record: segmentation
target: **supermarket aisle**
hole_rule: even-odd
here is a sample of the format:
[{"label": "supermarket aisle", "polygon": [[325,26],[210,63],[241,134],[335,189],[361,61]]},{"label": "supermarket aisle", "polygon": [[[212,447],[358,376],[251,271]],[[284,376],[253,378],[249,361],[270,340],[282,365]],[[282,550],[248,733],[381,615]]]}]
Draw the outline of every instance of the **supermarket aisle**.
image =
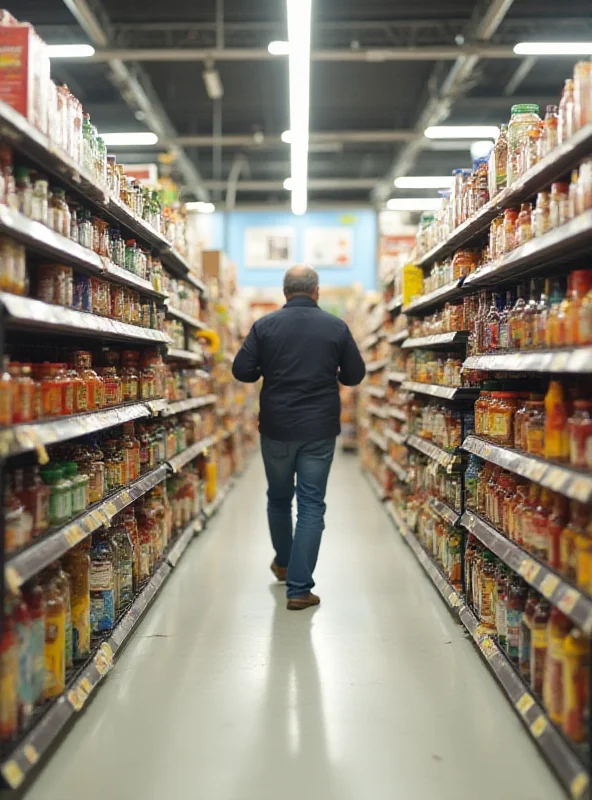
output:
[{"label": "supermarket aisle", "polygon": [[478,657],[380,508],[352,457],[339,456],[331,479],[327,530],[317,578],[323,605],[316,612],[286,612],[282,588],[271,583],[263,491],[263,471],[257,456],[205,534],[193,544],[110,677],[28,794],[29,800],[163,800],[363,800],[434,800],[498,800],[499,796],[535,800],[558,800],[563,796]]}]

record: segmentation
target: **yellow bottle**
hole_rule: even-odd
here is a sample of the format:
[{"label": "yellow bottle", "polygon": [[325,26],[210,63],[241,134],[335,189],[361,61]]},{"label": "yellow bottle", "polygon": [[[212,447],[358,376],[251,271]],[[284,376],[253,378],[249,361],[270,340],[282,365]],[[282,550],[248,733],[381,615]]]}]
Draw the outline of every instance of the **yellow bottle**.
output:
[{"label": "yellow bottle", "polygon": [[45,613],[45,676],[43,696],[45,700],[51,699],[61,694],[65,688],[66,660],[66,601],[59,585],[49,576],[43,587],[46,612]]},{"label": "yellow bottle", "polygon": [[209,504],[215,499],[217,487],[217,472],[216,463],[208,462],[206,466],[206,500]]},{"label": "yellow bottle", "polygon": [[91,541],[90,536],[84,542],[69,553],[64,560],[64,569],[68,575],[70,586],[70,592],[73,658],[74,662],[86,659],[90,655],[91,639],[90,602],[90,558],[88,554]]},{"label": "yellow bottle", "polygon": [[545,458],[561,461],[569,461],[568,415],[566,403],[562,385],[559,381],[553,380],[550,384],[545,399],[545,433],[544,452]]}]

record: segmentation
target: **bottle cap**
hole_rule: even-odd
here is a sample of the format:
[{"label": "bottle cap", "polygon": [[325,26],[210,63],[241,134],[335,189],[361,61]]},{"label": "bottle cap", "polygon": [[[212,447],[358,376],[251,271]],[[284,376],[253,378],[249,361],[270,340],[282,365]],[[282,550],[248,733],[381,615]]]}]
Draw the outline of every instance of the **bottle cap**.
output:
[{"label": "bottle cap", "polygon": [[511,115],[520,114],[539,114],[539,106],[536,104],[519,104],[511,106]]}]

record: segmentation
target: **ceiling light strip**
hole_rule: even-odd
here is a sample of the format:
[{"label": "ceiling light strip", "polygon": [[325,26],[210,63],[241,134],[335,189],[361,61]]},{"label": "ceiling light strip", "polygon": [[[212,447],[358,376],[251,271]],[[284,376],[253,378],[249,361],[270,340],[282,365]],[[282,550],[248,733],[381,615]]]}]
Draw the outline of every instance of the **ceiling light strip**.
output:
[{"label": "ceiling light strip", "polygon": [[312,0],[287,0],[289,52],[290,119],[291,147],[292,209],[294,214],[301,215],[306,212],[308,201],[307,187],[308,179],[310,76],[311,25],[312,7]]}]

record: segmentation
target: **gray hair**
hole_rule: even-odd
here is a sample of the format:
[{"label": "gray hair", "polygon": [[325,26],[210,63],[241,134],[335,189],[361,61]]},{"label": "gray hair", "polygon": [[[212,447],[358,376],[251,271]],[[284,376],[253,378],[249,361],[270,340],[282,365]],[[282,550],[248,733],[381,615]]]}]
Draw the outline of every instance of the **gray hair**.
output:
[{"label": "gray hair", "polygon": [[294,266],[287,271],[284,277],[283,289],[286,297],[297,295],[303,295],[312,296],[319,285],[319,280],[318,273],[313,268],[306,266]]}]

